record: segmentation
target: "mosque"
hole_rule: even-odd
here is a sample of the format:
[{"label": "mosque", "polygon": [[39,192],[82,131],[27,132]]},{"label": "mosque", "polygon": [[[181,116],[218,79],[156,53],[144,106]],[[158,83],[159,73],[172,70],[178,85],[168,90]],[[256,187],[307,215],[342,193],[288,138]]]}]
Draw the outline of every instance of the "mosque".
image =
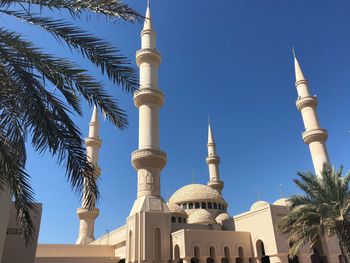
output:
[{"label": "mosque", "polygon": [[[138,149],[131,154],[131,162],[137,173],[137,196],[125,225],[99,238],[94,238],[94,223],[100,212],[97,207],[90,211],[84,207],[84,202],[77,212],[80,222],[79,234],[75,245],[38,244],[35,263],[105,263],[109,262],[130,263],[172,262],[177,263],[289,263],[337,263],[341,261],[339,245],[335,238],[323,239],[311,249],[307,246],[303,247],[297,257],[291,258],[288,254],[290,246],[287,241],[278,231],[276,226],[279,219],[289,212],[288,200],[283,197],[272,204],[262,201],[255,202],[247,212],[232,216],[227,213],[228,204],[222,194],[224,183],[219,172],[220,158],[217,151],[212,129],[209,124],[208,131],[208,156],[206,160],[210,176],[207,185],[199,184],[190,184],[178,189],[166,203],[160,195],[160,174],[167,161],[167,154],[161,150],[159,139],[159,113],[164,101],[163,93],[158,87],[157,71],[161,62],[161,56],[156,47],[156,34],[152,23],[150,7],[148,5],[144,25],[141,35],[141,49],[136,52],[136,61],[140,71],[140,90],[134,94],[134,104],[139,110],[139,128]],[[316,174],[320,173],[323,163],[330,163],[326,147],[327,131],[321,128],[317,115],[317,98],[311,95],[305,78],[298,61],[295,56],[296,87],[298,95],[296,106],[301,113],[305,128],[302,138],[309,147]],[[98,168],[98,153],[102,143],[99,133],[98,113],[95,106],[86,143],[89,160]],[[96,177],[100,175],[99,167],[96,171]]]}]

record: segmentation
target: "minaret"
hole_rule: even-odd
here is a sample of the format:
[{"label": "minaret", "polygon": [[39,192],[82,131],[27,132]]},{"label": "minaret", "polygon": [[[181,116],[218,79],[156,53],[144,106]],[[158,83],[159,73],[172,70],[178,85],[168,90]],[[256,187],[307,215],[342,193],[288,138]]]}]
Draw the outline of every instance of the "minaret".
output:
[{"label": "minaret", "polygon": [[[75,244],[87,244],[91,243],[94,239],[94,230],[95,220],[99,214],[99,208],[94,208],[90,211],[86,206],[86,201],[83,193],[82,208],[77,208],[77,213],[80,220],[79,236]],[[91,120],[89,124],[89,136],[85,140],[87,151],[87,158],[95,168],[94,175],[96,177],[100,176],[101,171],[98,165],[98,158],[99,150],[101,146],[101,141],[99,137],[99,127],[98,114],[96,106],[94,107]]]},{"label": "minaret", "polygon": [[298,98],[296,102],[297,109],[301,112],[305,128],[305,132],[303,132],[302,136],[303,140],[309,147],[312,159],[315,172],[318,175],[320,175],[324,164],[330,164],[326,146],[325,142],[326,142],[328,135],[326,130],[321,128],[319,122],[316,109],[317,107],[317,100],[316,96],[311,96],[308,86],[308,82],[304,76],[304,75],[293,49],[295,67],[296,83],[295,83],[297,90],[298,94]]},{"label": "minaret", "polygon": [[220,158],[217,154],[216,149],[216,145],[214,141],[213,135],[210,123],[208,125],[208,141],[207,145],[208,149],[208,156],[206,159],[206,163],[208,164],[210,180],[207,185],[212,188],[216,190],[221,194],[222,190],[224,186],[224,182],[220,180],[219,166],[220,162]]},{"label": "minaret", "polygon": [[131,161],[133,166],[137,172],[137,198],[134,203],[133,207],[127,220],[127,238],[126,245],[127,249],[126,262],[167,262],[170,258],[170,211],[161,196],[160,185],[160,174],[163,167],[165,166],[167,158],[166,153],[160,149],[159,115],[159,111],[162,106],[164,101],[164,97],[158,86],[158,69],[161,62],[161,56],[156,47],[156,34],[153,27],[150,7],[148,2],[143,29],[141,33],[141,49],[136,52],[136,62],[140,70],[140,89],[134,93],[134,103],[139,111],[139,137],[138,150],[134,151],[131,156]]}]

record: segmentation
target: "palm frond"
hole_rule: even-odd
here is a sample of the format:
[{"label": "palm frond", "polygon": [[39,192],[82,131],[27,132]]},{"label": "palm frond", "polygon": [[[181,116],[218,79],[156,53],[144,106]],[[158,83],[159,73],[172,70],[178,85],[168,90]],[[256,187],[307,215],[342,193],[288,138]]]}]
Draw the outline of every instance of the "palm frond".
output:
[{"label": "palm frond", "polygon": [[120,128],[124,128],[128,123],[124,110],[118,107],[115,100],[109,95],[105,91],[101,83],[95,81],[93,77],[87,74],[86,71],[75,66],[71,62],[66,59],[61,59],[45,53],[41,50],[33,46],[32,43],[24,40],[17,34],[5,30],[0,27],[0,52],[8,62],[15,64],[21,63],[23,66],[27,65],[31,70],[35,70],[42,76],[44,84],[46,78],[54,86],[58,88],[64,95],[68,92],[72,94],[82,94],[86,101],[87,101],[92,105],[93,103],[99,106],[109,120],[114,124]]},{"label": "palm frond", "polygon": [[108,77],[115,83],[119,85],[128,92],[133,92],[137,90],[138,86],[138,81],[136,71],[130,65],[130,61],[124,56],[120,55],[120,51],[116,49],[107,42],[69,23],[59,20],[46,17],[42,17],[26,12],[22,11],[0,10],[0,12],[10,15],[27,22],[30,24],[37,26],[51,33],[56,39],[65,41],[69,47],[79,51],[82,55],[87,57],[90,61],[100,69],[102,74],[106,72]]},{"label": "palm frond", "polygon": [[103,0],[77,0],[79,1],[73,0],[1,0],[0,6],[5,7],[15,4],[20,4],[37,5],[41,7],[46,7],[52,10],[59,10],[63,9],[68,10],[73,17],[78,17],[84,11],[94,12],[108,16],[112,19],[119,18],[128,22],[138,22],[143,19],[143,16],[139,14],[133,9],[127,5],[118,0],[111,0],[107,1]]}]

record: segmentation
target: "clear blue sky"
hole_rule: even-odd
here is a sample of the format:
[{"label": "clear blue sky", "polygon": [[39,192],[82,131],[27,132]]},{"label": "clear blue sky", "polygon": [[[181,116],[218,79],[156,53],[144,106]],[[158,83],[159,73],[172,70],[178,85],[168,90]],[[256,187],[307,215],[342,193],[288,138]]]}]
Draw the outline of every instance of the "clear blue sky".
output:
[{"label": "clear blue sky", "polygon": [[[158,39],[158,44],[163,60],[159,73],[159,86],[164,91],[166,102],[161,111],[161,148],[168,153],[168,162],[161,176],[162,195],[166,199],[179,188],[192,182],[192,171],[194,171],[196,183],[207,183],[208,171],[206,164],[207,116],[211,117],[214,134],[221,159],[221,175],[226,184],[223,193],[229,204],[229,212],[233,215],[246,211],[257,198],[258,190],[262,199],[271,202],[279,198],[279,184],[283,185],[284,196],[298,193],[292,182],[297,170],[313,170],[308,147],[302,143],[301,134],[303,127],[301,116],[295,106],[296,95],[291,47],[295,47],[306,76],[309,80],[312,92],[319,97],[318,111],[322,127],[329,131],[328,149],[333,166],[343,164],[347,171],[350,167],[350,103],[350,2],[345,0],[325,1],[308,0],[284,1],[275,0],[169,1],[152,0],[153,17]],[[136,174],[130,163],[130,153],[137,148],[138,111],[133,104],[131,95],[122,92],[104,79],[109,91],[114,94],[128,114],[130,123],[127,130],[119,131],[106,121],[102,121],[101,132],[103,143],[100,154],[100,165],[102,169],[100,188],[102,197],[99,204],[100,214],[96,222],[96,237],[123,225],[136,196]],[[75,211],[80,206],[80,202],[67,183],[62,169],[56,166],[56,161],[47,155],[41,156],[29,149],[27,167],[32,176],[32,184],[36,193],[36,199],[44,205],[39,243],[74,243],[78,233],[78,219]],[[140,46],[139,35],[142,25],[131,25],[109,22],[105,18],[94,15],[77,23],[112,42],[134,61],[135,52]],[[3,16],[0,22],[23,33],[26,37],[51,52],[74,58],[80,58],[63,46],[57,45],[51,36]],[[86,137],[92,109],[85,107],[84,118],[76,118],[76,122]],[[144,14],[145,1],[130,0],[129,4]],[[88,63],[78,59],[79,64],[91,68]],[[67,17],[64,12],[57,15]]]}]

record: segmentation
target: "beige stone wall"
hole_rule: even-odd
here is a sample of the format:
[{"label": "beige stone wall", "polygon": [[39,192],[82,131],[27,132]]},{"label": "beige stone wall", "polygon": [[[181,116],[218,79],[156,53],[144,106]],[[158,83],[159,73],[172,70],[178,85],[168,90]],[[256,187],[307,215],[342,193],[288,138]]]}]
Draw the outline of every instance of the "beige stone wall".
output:
[{"label": "beige stone wall", "polygon": [[1,263],[32,263],[34,262],[37,245],[39,232],[40,230],[40,225],[42,208],[41,204],[35,204],[38,214],[31,213],[31,218],[36,229],[33,241],[30,245],[26,246],[25,242],[22,236],[21,229],[17,226],[17,222],[16,218],[17,214],[17,211],[14,204],[12,202],[10,216],[6,230],[6,235],[2,259]]}]

